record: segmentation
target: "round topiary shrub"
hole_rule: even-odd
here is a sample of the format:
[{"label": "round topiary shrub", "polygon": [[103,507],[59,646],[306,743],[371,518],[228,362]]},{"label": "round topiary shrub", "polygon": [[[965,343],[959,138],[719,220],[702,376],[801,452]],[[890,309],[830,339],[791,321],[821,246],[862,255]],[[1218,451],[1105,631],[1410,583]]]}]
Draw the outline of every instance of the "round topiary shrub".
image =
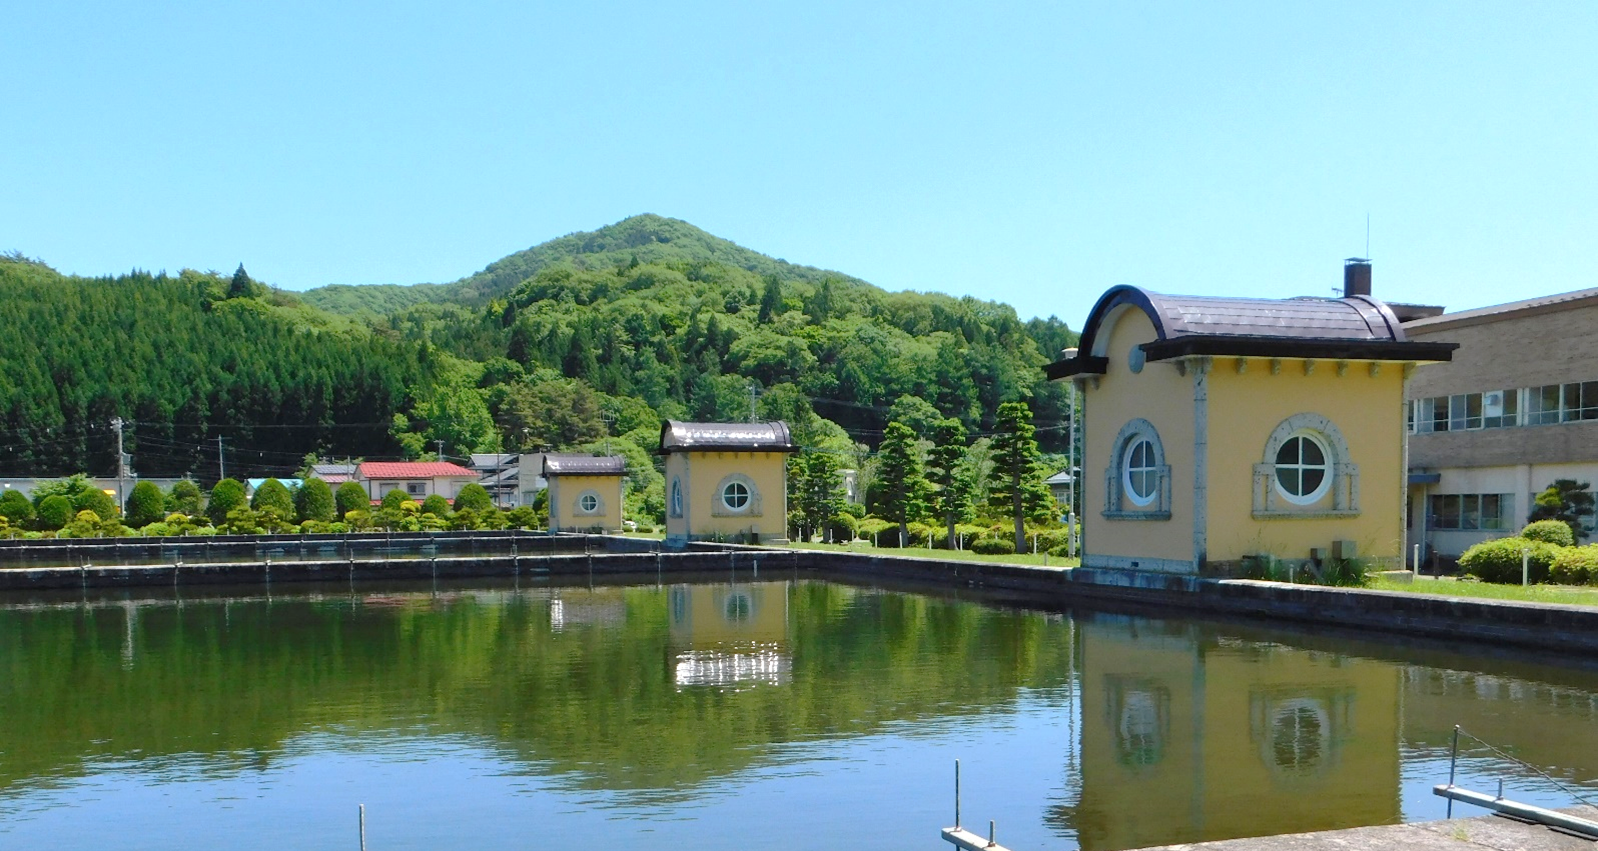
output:
[{"label": "round topiary shrub", "polygon": [[1556,583],[1571,585],[1598,584],[1598,543],[1581,547],[1570,547],[1561,549],[1555,558],[1550,569],[1549,580]]},{"label": "round topiary shrub", "polygon": [[1571,547],[1575,545],[1575,537],[1573,531],[1569,525],[1562,521],[1556,520],[1541,520],[1529,524],[1523,528],[1519,537],[1563,547]]},{"label": "round topiary shrub", "polygon": [[1548,579],[1551,566],[1562,548],[1545,542],[1519,537],[1511,537],[1484,542],[1471,547],[1460,556],[1459,563],[1465,573],[1488,582],[1517,585],[1522,579],[1522,551],[1529,551],[1529,578],[1532,583],[1541,583]]},{"label": "round topiary shrub", "polygon": [[971,549],[974,553],[985,555],[999,555],[1014,554],[1013,542],[997,538],[982,538],[977,540],[972,544]]}]

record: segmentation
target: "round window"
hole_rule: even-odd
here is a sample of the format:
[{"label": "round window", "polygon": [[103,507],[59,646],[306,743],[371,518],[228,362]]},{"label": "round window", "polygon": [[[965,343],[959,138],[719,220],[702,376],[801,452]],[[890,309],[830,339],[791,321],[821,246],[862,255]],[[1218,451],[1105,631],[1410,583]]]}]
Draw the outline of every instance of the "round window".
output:
[{"label": "round window", "polygon": [[1126,450],[1123,461],[1123,484],[1126,496],[1134,505],[1145,506],[1154,501],[1158,485],[1158,469],[1153,443],[1146,438],[1136,438]]},{"label": "round window", "polygon": [[742,482],[734,481],[726,485],[721,496],[723,501],[727,508],[736,511],[741,511],[749,504],[751,495],[749,487]]},{"label": "round window", "polygon": [[594,494],[588,493],[582,495],[579,499],[579,506],[582,511],[592,513],[597,511],[599,507],[599,498]]},{"label": "round window", "polygon": [[1279,450],[1275,460],[1276,484],[1279,491],[1290,502],[1302,505],[1313,503],[1321,499],[1330,487],[1331,473],[1328,450],[1319,437],[1309,432],[1299,432],[1290,437]]}]

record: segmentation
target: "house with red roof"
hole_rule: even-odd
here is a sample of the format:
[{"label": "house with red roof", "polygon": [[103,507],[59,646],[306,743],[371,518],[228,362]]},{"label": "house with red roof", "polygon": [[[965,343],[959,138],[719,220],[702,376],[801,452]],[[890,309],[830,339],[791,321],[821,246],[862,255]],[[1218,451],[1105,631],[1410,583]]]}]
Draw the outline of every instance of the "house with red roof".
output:
[{"label": "house with red roof", "polygon": [[478,474],[470,469],[448,462],[364,462],[357,467],[357,480],[367,490],[370,500],[379,501],[391,491],[402,490],[414,500],[420,501],[435,493],[453,501],[465,484],[478,481]]}]

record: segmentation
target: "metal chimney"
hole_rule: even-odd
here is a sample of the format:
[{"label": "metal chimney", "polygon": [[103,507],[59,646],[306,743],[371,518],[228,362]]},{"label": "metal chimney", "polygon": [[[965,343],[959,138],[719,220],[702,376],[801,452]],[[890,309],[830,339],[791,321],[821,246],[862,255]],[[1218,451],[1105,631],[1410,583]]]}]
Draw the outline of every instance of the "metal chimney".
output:
[{"label": "metal chimney", "polygon": [[1344,273],[1344,298],[1360,295],[1367,296],[1372,296],[1371,260],[1363,258],[1349,258],[1345,260]]}]

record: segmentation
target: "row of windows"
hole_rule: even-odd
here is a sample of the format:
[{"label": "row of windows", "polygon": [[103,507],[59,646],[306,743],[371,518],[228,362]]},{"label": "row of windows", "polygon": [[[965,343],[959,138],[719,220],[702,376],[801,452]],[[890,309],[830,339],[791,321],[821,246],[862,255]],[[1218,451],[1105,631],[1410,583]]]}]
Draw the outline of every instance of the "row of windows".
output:
[{"label": "row of windows", "polygon": [[1518,524],[1514,508],[1514,494],[1452,494],[1448,495],[1431,495],[1429,507],[1429,528],[1437,530],[1500,530],[1516,528]]},{"label": "row of windows", "polygon": [[1408,407],[1408,429],[1410,433],[1429,433],[1551,424],[1598,419],[1598,381],[1594,381],[1431,397],[1415,400]]}]

